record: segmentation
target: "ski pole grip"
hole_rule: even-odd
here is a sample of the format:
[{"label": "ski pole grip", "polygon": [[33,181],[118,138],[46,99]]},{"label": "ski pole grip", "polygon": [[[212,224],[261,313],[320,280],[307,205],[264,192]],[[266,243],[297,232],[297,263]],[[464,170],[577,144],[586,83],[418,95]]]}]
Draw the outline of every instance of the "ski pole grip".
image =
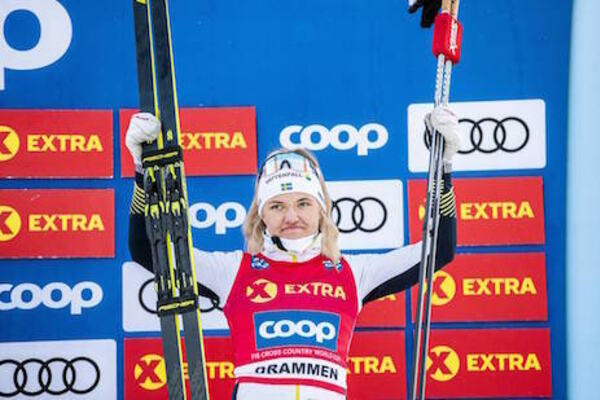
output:
[{"label": "ski pole grip", "polygon": [[448,12],[444,12],[436,16],[433,35],[433,54],[437,57],[443,55],[455,65],[459,62],[461,53],[462,37],[463,30],[462,26],[458,20]]}]

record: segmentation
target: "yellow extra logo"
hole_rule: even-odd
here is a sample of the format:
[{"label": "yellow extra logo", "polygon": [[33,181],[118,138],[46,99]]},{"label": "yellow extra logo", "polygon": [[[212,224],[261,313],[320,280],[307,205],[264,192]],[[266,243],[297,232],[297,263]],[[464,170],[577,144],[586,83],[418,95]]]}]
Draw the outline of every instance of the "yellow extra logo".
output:
[{"label": "yellow extra logo", "polygon": [[0,161],[6,161],[11,159],[17,154],[19,150],[20,144],[19,138],[17,134],[11,127],[5,126],[0,125]]},{"label": "yellow extra logo", "polygon": [[425,216],[426,211],[425,202],[423,202],[423,203],[419,205],[418,212],[418,216],[419,220],[423,220]]},{"label": "yellow extra logo", "polygon": [[246,296],[251,302],[258,303],[264,303],[272,301],[277,295],[278,289],[276,284],[268,280],[261,278],[248,285],[246,288]]},{"label": "yellow extra logo", "polygon": [[455,297],[456,291],[456,285],[455,281],[451,275],[444,271],[439,271],[434,274],[434,278],[432,292],[432,304],[435,306],[442,306],[447,304]]},{"label": "yellow extra logo", "polygon": [[452,348],[443,345],[439,345],[432,348],[429,352],[426,363],[426,366],[429,376],[433,379],[440,382],[445,382],[454,378],[457,374],[460,368],[460,361],[457,353]]},{"label": "yellow extra logo", "polygon": [[12,240],[20,231],[22,225],[20,216],[17,211],[13,208],[5,205],[0,205],[0,242]]},{"label": "yellow extra logo", "polygon": [[162,356],[155,354],[147,354],[142,357],[139,360],[135,365],[134,370],[134,376],[136,381],[139,386],[146,390],[153,391],[161,389],[166,383],[166,369],[164,360]]}]

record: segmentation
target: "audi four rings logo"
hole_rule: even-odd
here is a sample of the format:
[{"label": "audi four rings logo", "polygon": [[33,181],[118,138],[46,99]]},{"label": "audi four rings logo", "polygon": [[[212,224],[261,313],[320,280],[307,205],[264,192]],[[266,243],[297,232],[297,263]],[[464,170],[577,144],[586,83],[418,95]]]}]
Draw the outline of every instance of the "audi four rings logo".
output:
[{"label": "audi four rings logo", "polygon": [[[97,387],[101,377],[100,368],[95,361],[87,357],[77,357],[69,360],[61,357],[55,357],[45,361],[37,358],[30,358],[23,361],[8,359],[0,360],[0,376],[5,378],[0,389],[0,397],[11,397],[21,394],[27,396],[38,396],[44,393],[51,395],[62,395],[69,392],[80,395],[89,393]],[[8,384],[12,375],[12,385]]]},{"label": "audi four rings logo", "polygon": [[[350,197],[344,197],[334,200],[331,215],[338,228],[341,233],[351,233],[358,230],[367,233],[371,233],[377,231],[383,227],[387,220],[388,213],[385,204],[377,198],[373,197],[364,197],[358,200]],[[366,215],[372,217],[367,219]]]},{"label": "audi four rings logo", "polygon": [[[514,153],[520,151],[528,144],[530,137],[530,130],[527,124],[523,119],[511,116],[498,120],[499,119],[489,117],[476,120],[465,118],[459,120],[460,126],[467,127],[469,134],[469,141],[462,139],[462,147],[459,151],[460,154],[468,154],[478,151],[482,153],[489,154],[499,151],[503,151],[509,153]],[[423,136],[426,147],[429,149],[430,145],[430,135],[426,129]]]},{"label": "audi four rings logo", "polygon": [[304,148],[315,151],[323,150],[330,145],[337,150],[349,150],[356,147],[358,156],[366,156],[370,150],[381,148],[387,143],[389,135],[387,129],[383,125],[376,123],[368,123],[358,129],[352,125],[346,124],[339,124],[330,129],[322,125],[315,124],[304,127],[300,125],[292,125],[283,129],[280,134],[280,142],[282,146],[289,149]]}]

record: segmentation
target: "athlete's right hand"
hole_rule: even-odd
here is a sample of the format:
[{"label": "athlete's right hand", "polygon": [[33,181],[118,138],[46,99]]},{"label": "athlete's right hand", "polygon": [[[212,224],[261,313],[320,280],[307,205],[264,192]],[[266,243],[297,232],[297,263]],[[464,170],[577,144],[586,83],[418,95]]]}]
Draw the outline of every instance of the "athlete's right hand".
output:
[{"label": "athlete's right hand", "polygon": [[159,120],[151,113],[136,113],[131,117],[125,140],[128,149],[134,161],[135,167],[137,171],[142,171],[142,145],[144,142],[156,140],[161,130],[161,125]]}]

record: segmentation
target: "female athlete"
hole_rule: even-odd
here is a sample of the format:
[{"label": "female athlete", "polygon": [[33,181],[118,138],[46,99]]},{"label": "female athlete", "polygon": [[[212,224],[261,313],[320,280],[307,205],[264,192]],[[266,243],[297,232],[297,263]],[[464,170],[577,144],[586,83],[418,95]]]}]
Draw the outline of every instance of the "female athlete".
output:
[{"label": "female athlete", "polygon": [[[194,249],[194,258],[201,295],[209,296],[220,303],[227,318],[234,347],[235,381],[234,400],[344,400],[346,393],[346,361],[356,319],[360,310],[366,303],[390,294],[403,291],[417,282],[421,251],[421,242],[380,254],[345,255],[340,253],[338,242],[338,229],[330,217],[332,205],[320,166],[314,156],[305,150],[280,150],[269,154],[257,175],[254,196],[243,227],[247,249],[229,252],[208,252]],[[454,197],[450,176],[450,160],[459,147],[457,118],[448,107],[437,107],[425,121],[445,137],[443,182],[436,268],[440,268],[453,259],[456,245],[456,223]],[[152,114],[137,114],[132,117],[125,140],[136,165],[136,180],[130,218],[130,249],[133,260],[152,271],[149,241],[146,237],[143,210],[143,177],[141,173],[141,144],[158,136],[161,124]]]}]

